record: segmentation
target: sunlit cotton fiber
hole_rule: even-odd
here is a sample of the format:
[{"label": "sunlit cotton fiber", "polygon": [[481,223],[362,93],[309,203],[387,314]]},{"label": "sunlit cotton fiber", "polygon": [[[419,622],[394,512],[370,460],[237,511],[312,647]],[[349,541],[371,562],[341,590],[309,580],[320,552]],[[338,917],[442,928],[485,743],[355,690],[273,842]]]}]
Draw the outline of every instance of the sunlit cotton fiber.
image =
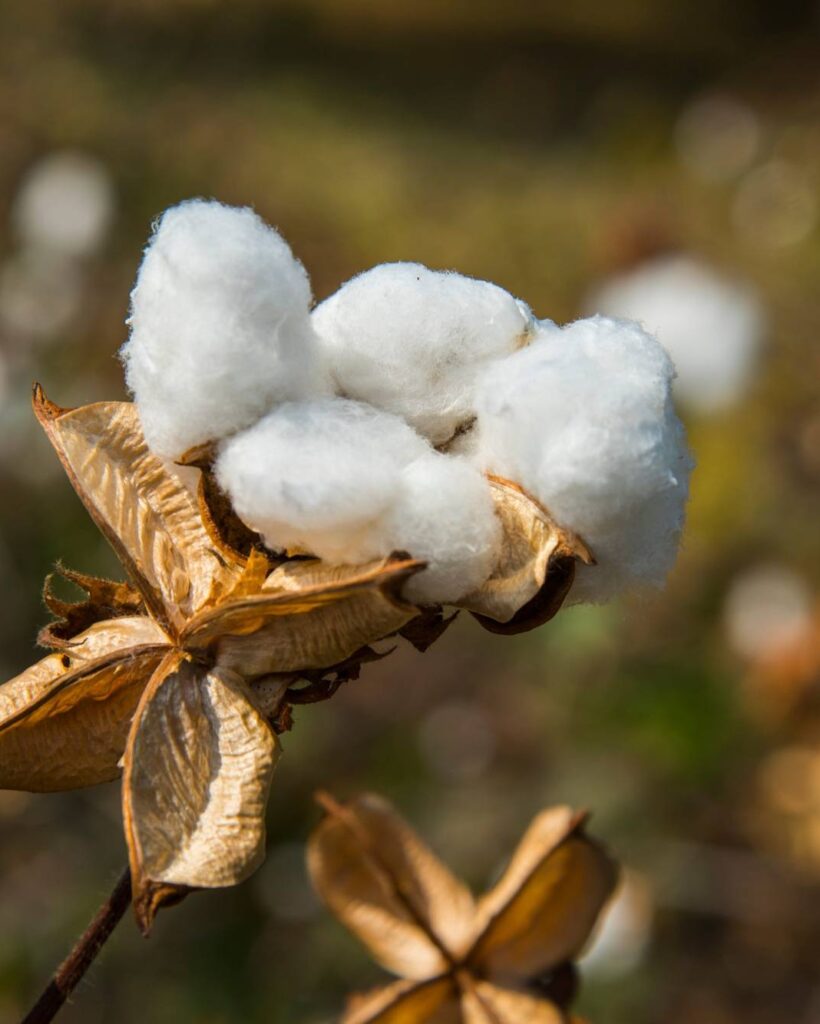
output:
[{"label": "sunlit cotton fiber", "polygon": [[723,276],[704,263],[686,255],[667,255],[649,261],[626,273],[612,278],[589,297],[585,305],[589,311],[637,320],[656,336],[672,357],[677,371],[676,393],[681,400],[699,412],[710,413],[728,407],[742,399],[752,380],[757,367],[765,326],[765,318],[760,300],[751,287]]},{"label": "sunlit cotton fiber", "polygon": [[411,579],[404,589],[404,596],[418,604],[432,604],[456,601],[485,582],[493,570],[501,541],[501,525],[496,515],[487,479],[472,465],[463,459],[432,452],[412,462],[402,473],[397,500],[383,522],[384,549],[404,550],[428,563],[427,569]]},{"label": "sunlit cotton fiber", "polygon": [[473,391],[476,378],[487,361],[511,353],[526,343],[533,323],[530,309],[499,286],[450,272],[436,272],[414,262],[379,265],[354,278],[316,308],[312,319],[331,370],[342,393],[402,416],[434,444],[444,443],[473,417]]},{"label": "sunlit cotton fiber", "polygon": [[404,592],[408,599],[422,604],[453,601],[480,585],[492,572],[500,540],[500,529],[487,482],[478,469],[464,460],[437,453],[401,419],[358,402],[338,397],[283,405],[254,426],[224,442],[216,466],[217,478],[242,520],[259,532],[271,549],[299,549],[336,563],[359,564],[400,550],[429,563],[427,568],[409,581]]},{"label": "sunlit cotton fiber", "polygon": [[327,388],[309,318],[311,292],[308,276],[282,237],[248,208],[232,208],[215,202],[192,200],[164,212],[149,243],[132,295],[130,336],[122,350],[127,383],[135,397],[148,444],[158,454],[175,458],[191,447],[226,436],[254,422],[276,403],[320,393]]},{"label": "sunlit cotton fiber", "polygon": [[400,419],[359,402],[340,398],[326,398],[318,400],[283,404],[252,427],[224,442],[216,465],[217,481],[230,497],[238,516],[261,534],[271,549],[301,548],[332,561],[354,564],[387,554],[380,531],[382,518],[398,498],[401,469],[430,450],[428,444]]},{"label": "sunlit cotton fiber", "polygon": [[580,568],[570,596],[575,601],[604,601],[632,583],[661,584],[674,561],[683,522],[691,465],[681,424],[672,406],[670,390],[675,369],[660,344],[635,323],[597,316],[557,328],[552,324],[543,329],[530,347],[498,362],[486,372],[477,393],[479,460],[482,467],[520,483],[538,498],[562,526],[579,534],[591,549],[599,564]]}]

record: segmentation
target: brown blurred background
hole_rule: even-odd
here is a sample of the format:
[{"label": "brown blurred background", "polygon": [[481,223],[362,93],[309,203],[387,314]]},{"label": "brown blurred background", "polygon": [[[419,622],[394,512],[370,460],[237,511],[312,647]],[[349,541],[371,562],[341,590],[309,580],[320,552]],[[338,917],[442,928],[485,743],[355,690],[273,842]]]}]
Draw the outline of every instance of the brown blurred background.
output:
[{"label": "brown blurred background", "polygon": [[[123,396],[117,348],[124,339],[128,294],[152,219],[168,205],[195,194],[252,206],[281,229],[311,273],[317,299],[373,263],[405,258],[492,279],[528,301],[538,315],[565,321],[594,306],[598,283],[643,264],[665,246],[683,250],[722,280],[739,280],[755,315],[732,360],[709,364],[723,332],[682,339],[680,398],[698,462],[683,555],[665,593],[612,606],[566,609],[548,627],[520,638],[491,637],[465,618],[426,656],[402,649],[325,705],[298,711],[269,805],[269,858],[257,875],[235,891],[197,895],[164,915],[146,943],[128,918],[62,1018],[69,1022],[319,1023],[332,1020],[346,993],[382,978],[352,938],[315,904],[303,875],[303,842],[317,816],[310,793],[319,784],[342,796],[373,787],[395,801],[462,875],[482,887],[537,808],[557,800],[593,809],[593,827],[628,867],[624,887],[587,962],[580,1008],[596,1024],[815,1024],[820,1018],[820,621],[818,614],[820,231],[820,5],[802,0],[609,0],[605,2],[294,0],[290,3],[195,0],[2,0],[0,10],[0,667],[8,678],[34,659],[42,577],[58,558],[85,572],[114,573],[113,559],[74,495],[28,411],[32,378],[62,405]],[[125,857],[116,785],[65,795],[0,794],[0,1022],[17,1020],[109,887]],[[682,373],[687,358],[704,375],[728,374],[723,401],[706,410]],[[696,294],[668,298],[687,309],[702,306]]]}]

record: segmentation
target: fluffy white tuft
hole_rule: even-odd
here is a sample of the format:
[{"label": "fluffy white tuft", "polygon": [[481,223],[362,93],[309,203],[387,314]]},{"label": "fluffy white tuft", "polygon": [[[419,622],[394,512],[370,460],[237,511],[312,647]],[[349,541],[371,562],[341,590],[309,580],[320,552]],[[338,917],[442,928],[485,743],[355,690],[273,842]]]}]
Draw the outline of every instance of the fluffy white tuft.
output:
[{"label": "fluffy white tuft", "polygon": [[400,419],[356,401],[339,398],[325,398],[303,402],[285,403],[250,428],[223,443],[216,465],[217,481],[228,494],[238,515],[262,536],[271,549],[301,548],[328,560],[352,564],[389,554],[380,535],[380,523],[395,501],[399,491],[401,469],[430,450],[428,444]]},{"label": "fluffy white tuft", "polygon": [[217,478],[241,518],[259,532],[272,549],[301,548],[329,561],[356,564],[403,550],[430,564],[404,588],[408,599],[422,604],[452,601],[481,584],[492,572],[501,533],[486,480],[476,468],[464,460],[438,454],[401,419],[358,402],[336,397],[306,402],[283,404],[257,424],[223,443],[216,467]]},{"label": "fluffy white tuft", "polygon": [[428,563],[427,568],[409,581],[404,590],[407,599],[419,604],[453,603],[485,582],[493,570],[501,542],[501,528],[486,479],[473,465],[462,459],[431,452],[411,463],[402,473],[397,501],[383,523],[384,548],[391,550],[405,550]]},{"label": "fluffy white tuft", "polygon": [[351,280],[315,309],[312,319],[331,370],[342,393],[401,416],[436,445],[444,442],[473,415],[473,394],[476,377],[487,361],[507,355],[523,345],[533,322],[529,308],[497,285],[449,272],[437,272],[415,263],[394,263],[377,266]]},{"label": "fluffy white tuft", "polygon": [[720,275],[705,264],[685,255],[658,257],[627,273],[613,278],[590,296],[586,304],[590,312],[638,320],[662,343],[673,359],[677,372],[676,393],[688,405],[701,412],[710,413],[731,406],[743,397],[755,373],[765,327],[765,319],[759,298],[751,288]]},{"label": "fluffy white tuft", "polygon": [[192,200],[164,212],[149,243],[132,295],[131,334],[122,351],[127,383],[135,397],[149,447],[163,456],[175,458],[192,446],[224,437],[252,423],[275,403],[319,393],[326,388],[309,315],[311,292],[308,276],[282,237],[248,208],[232,208],[212,201]]},{"label": "fluffy white tuft", "polygon": [[563,526],[578,533],[595,553],[598,565],[580,570],[570,596],[575,601],[604,601],[629,585],[642,582],[661,584],[674,561],[683,523],[691,461],[686,448],[683,428],[674,411],[669,393],[675,370],[661,345],[634,323],[597,316],[557,328],[550,324],[528,348],[494,364],[483,376],[477,395],[480,465],[519,482],[536,496]]}]

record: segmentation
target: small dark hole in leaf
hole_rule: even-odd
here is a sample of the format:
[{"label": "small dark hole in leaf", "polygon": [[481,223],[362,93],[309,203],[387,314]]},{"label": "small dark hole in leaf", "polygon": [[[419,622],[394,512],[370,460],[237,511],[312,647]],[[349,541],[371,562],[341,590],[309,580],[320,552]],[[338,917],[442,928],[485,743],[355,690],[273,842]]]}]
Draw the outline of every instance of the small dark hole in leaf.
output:
[{"label": "small dark hole in leaf", "polygon": [[71,664],[71,658],[66,654],[61,655],[61,662],[64,668],[69,668]]}]

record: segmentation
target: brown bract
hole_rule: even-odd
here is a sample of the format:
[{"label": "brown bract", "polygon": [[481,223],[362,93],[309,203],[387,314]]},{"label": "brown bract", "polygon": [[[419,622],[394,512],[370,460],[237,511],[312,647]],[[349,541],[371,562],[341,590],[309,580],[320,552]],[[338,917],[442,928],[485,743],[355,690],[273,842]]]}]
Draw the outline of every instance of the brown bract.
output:
[{"label": "brown bract", "polygon": [[[423,650],[447,627],[440,609],[420,609],[401,599],[402,585],[425,564],[400,554],[365,566],[332,566],[308,557],[285,559],[265,550],[215,491],[207,466],[171,467],[146,449],[136,409],[131,403],[99,403],[70,410],[54,405],[35,385],[33,407],[81,500],[118,555],[130,582],[117,584],[61,569],[60,573],[85,590],[88,599],[74,604],[58,599],[48,578],[43,596],[58,619],[40,633],[40,642],[55,651],[0,688],[0,787],[42,791],[69,789],[123,777],[123,812],[133,878],[135,908],[141,927],[147,931],[159,906],[194,888],[232,885],[253,871],[263,856],[265,798],[280,750],[277,732],[288,725],[290,704],[323,698],[377,655],[369,644],[400,633]],[[491,482],[507,540],[492,579],[463,604],[493,628],[528,629],[558,610],[582,547],[516,486],[497,480]]]},{"label": "brown bract", "polygon": [[561,806],[546,810],[535,817],[498,883],[477,901],[386,801],[368,793],[343,806],[321,793],[318,798],[328,813],[309,840],[308,864],[315,887],[333,912],[365,944],[377,961],[402,979],[376,991],[353,999],[342,1024],[565,1024],[570,1020],[567,1005],[572,995],[572,963],[586,943],[601,910],[614,889],[617,873],[615,863],[584,831],[585,817]]}]

